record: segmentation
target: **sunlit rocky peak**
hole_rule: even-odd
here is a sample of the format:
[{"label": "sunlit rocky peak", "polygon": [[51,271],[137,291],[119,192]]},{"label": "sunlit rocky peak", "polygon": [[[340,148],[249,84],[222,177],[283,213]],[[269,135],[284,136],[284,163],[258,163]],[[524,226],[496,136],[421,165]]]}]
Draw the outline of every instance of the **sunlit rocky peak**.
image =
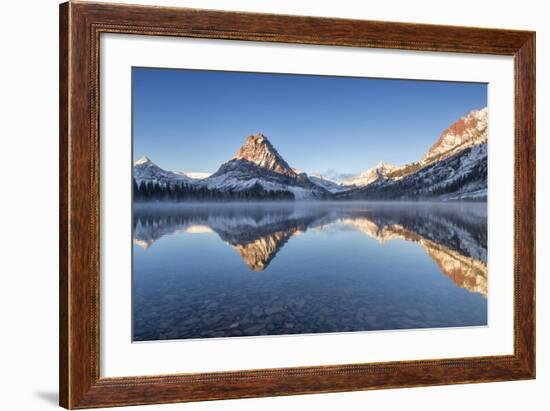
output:
[{"label": "sunlit rocky peak", "polygon": [[438,139],[427,152],[421,161],[421,164],[426,164],[449,156],[459,151],[471,146],[481,144],[487,142],[488,122],[488,110],[486,106],[484,109],[471,111],[468,115],[459,119],[442,132]]},{"label": "sunlit rocky peak", "polygon": [[259,272],[266,269],[279,250],[298,230],[297,228],[291,228],[291,229],[274,233],[257,239],[255,241],[247,243],[233,245],[243,260],[250,270]]},{"label": "sunlit rocky peak", "polygon": [[298,175],[281,156],[267,138],[266,136],[261,133],[256,133],[258,134],[248,136],[245,142],[234,157],[235,160],[244,160],[255,164],[261,167],[277,173],[292,177],[297,177]]}]

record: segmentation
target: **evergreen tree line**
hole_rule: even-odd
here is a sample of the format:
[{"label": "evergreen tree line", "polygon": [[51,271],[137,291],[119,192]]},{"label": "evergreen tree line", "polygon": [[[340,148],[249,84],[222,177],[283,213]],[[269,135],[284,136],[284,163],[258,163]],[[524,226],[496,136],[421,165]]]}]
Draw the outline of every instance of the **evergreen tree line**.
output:
[{"label": "evergreen tree line", "polygon": [[487,169],[486,162],[482,164],[478,164],[474,167],[466,174],[464,174],[445,185],[440,186],[432,190],[431,189],[431,194],[437,195],[457,192],[463,187],[472,182],[477,182],[487,180]]},{"label": "evergreen tree line", "polygon": [[281,190],[265,190],[261,184],[257,183],[245,190],[235,191],[224,191],[216,189],[210,189],[205,186],[199,186],[188,184],[182,182],[174,184],[162,184],[150,181],[146,182],[142,180],[139,185],[134,178],[133,183],[133,197],[135,202],[171,201],[175,202],[194,201],[206,202],[211,201],[291,201],[295,199],[293,192]]}]

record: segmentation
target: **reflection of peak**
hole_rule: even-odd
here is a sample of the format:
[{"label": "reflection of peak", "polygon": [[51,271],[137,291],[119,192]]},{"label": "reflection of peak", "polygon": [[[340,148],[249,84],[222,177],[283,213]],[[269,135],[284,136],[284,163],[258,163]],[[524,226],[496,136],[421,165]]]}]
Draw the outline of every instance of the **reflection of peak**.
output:
[{"label": "reflection of peak", "polygon": [[263,271],[292,236],[308,231],[321,231],[336,223],[353,227],[379,242],[383,243],[398,239],[416,243],[431,257],[440,270],[456,284],[470,291],[487,295],[487,272],[486,263],[487,253],[486,208],[472,204],[463,207],[450,204],[426,207],[410,205],[402,206],[382,205],[378,206],[349,204],[336,207],[330,205],[302,206],[288,205],[259,207],[258,205],[240,206],[163,208],[137,207],[134,211],[134,244],[146,249],[163,236],[173,234],[194,234],[214,231],[226,243],[236,250],[250,270]]},{"label": "reflection of peak", "polygon": [[271,261],[286,242],[296,233],[297,229],[291,229],[286,231],[282,231],[263,237],[257,239],[252,242],[241,244],[234,244],[233,246],[237,251],[251,271],[262,271],[266,269]]},{"label": "reflection of peak", "polygon": [[487,266],[481,261],[464,255],[441,244],[438,244],[413,231],[409,230],[398,224],[388,225],[380,228],[376,223],[364,217],[358,218],[353,218],[343,219],[342,222],[353,226],[382,244],[388,241],[399,239],[418,243],[437,265],[441,272],[451,279],[457,286],[464,288],[471,292],[476,292],[486,296],[487,294]]},{"label": "reflection of peak", "polygon": [[417,242],[422,238],[417,234],[404,228],[400,225],[396,224],[384,226],[379,226],[374,222],[365,217],[359,217],[355,218],[349,218],[341,220],[343,223],[351,225],[375,240],[382,244],[392,240],[399,239]]},{"label": "reflection of peak", "polygon": [[236,249],[248,267],[255,272],[265,270],[276,254],[292,236],[307,230],[308,226],[314,223],[324,216],[327,212],[308,210],[305,215],[296,211],[293,207],[283,206],[265,212],[253,206],[249,209],[227,207],[190,209],[186,208],[172,208],[164,209],[162,213],[152,208],[145,207],[137,209],[134,214],[134,243],[143,248],[147,248],[162,237],[166,235],[183,233],[194,234],[214,232],[226,243]]},{"label": "reflection of peak", "polygon": [[134,244],[144,249],[148,249],[152,244],[155,241],[147,241],[142,239],[134,238],[133,241]]},{"label": "reflection of peak", "polygon": [[388,241],[396,238],[396,236],[391,235],[389,231],[380,228],[377,224],[370,220],[364,217],[351,217],[342,219],[342,223],[350,225],[356,228],[360,231],[366,234],[377,241],[382,244]]},{"label": "reflection of peak", "polygon": [[194,225],[187,227],[184,231],[185,233],[194,234],[203,234],[212,233],[213,231],[211,228],[206,225]]},{"label": "reflection of peak", "polygon": [[271,261],[277,253],[286,243],[291,237],[306,230],[315,220],[316,214],[312,214],[306,217],[302,217],[298,215],[283,213],[279,215],[267,216],[258,220],[253,221],[244,221],[240,223],[230,225],[224,224],[214,219],[210,220],[213,228],[223,240],[235,248],[247,266],[254,271],[262,271],[266,269]]},{"label": "reflection of peak", "polygon": [[438,244],[416,233],[406,229],[398,225],[386,227],[383,229],[391,234],[409,241],[417,242],[432,259],[443,273],[453,281],[458,286],[466,289],[471,292],[476,292],[486,296],[487,294],[487,267],[482,261],[469,257],[463,255],[441,244]]},{"label": "reflection of peak", "polygon": [[487,297],[487,266],[478,260],[463,256],[457,252],[427,240],[423,240],[420,244],[437,265],[441,271],[445,274],[458,286],[472,292],[477,292]]}]

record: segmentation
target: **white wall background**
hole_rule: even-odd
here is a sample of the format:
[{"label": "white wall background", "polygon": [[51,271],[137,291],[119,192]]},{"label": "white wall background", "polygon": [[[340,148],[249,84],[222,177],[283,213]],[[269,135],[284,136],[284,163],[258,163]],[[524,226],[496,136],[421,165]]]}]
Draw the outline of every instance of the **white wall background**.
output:
[{"label": "white wall background", "polygon": [[[58,116],[58,17],[57,0],[8,1],[2,6],[0,82],[0,251],[0,274],[5,281],[0,288],[1,317],[0,362],[1,395],[0,408],[8,410],[32,410],[55,409],[57,402],[57,346],[58,324],[57,192],[58,151],[57,138]],[[218,9],[430,23],[537,30],[537,46],[538,213],[537,252],[538,256],[537,313],[538,379],[531,381],[330,394],[141,407],[152,410],[208,410],[343,409],[349,410],[380,409],[412,409],[435,410],[496,409],[500,411],[523,409],[546,410],[550,383],[550,303],[549,257],[545,252],[549,246],[546,230],[550,227],[547,215],[550,195],[545,177],[550,177],[550,162],[544,160],[549,148],[550,125],[545,114],[550,112],[550,88],[547,74],[550,70],[550,13],[546,9],[546,2],[533,0],[488,2],[465,0],[459,2],[390,0],[382,2],[291,0],[188,0],[139,1],[133,3],[165,4]]]}]

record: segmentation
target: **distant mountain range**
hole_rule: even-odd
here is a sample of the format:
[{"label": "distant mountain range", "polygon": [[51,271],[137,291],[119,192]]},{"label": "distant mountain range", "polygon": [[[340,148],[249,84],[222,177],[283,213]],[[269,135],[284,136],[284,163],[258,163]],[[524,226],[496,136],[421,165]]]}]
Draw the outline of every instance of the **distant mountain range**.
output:
[{"label": "distant mountain range", "polygon": [[290,166],[278,152],[265,135],[259,133],[248,137],[232,159],[222,164],[215,173],[186,173],[163,170],[145,156],[134,163],[134,177],[139,199],[189,198],[194,199],[270,199],[323,200],[327,199],[344,200],[370,200],[389,199],[402,200],[427,199],[450,200],[485,200],[487,195],[487,145],[488,117],[487,108],[471,112],[453,123],[444,131],[419,161],[399,166],[394,166],[383,162],[355,176],[339,173],[333,170],[307,175]]}]

